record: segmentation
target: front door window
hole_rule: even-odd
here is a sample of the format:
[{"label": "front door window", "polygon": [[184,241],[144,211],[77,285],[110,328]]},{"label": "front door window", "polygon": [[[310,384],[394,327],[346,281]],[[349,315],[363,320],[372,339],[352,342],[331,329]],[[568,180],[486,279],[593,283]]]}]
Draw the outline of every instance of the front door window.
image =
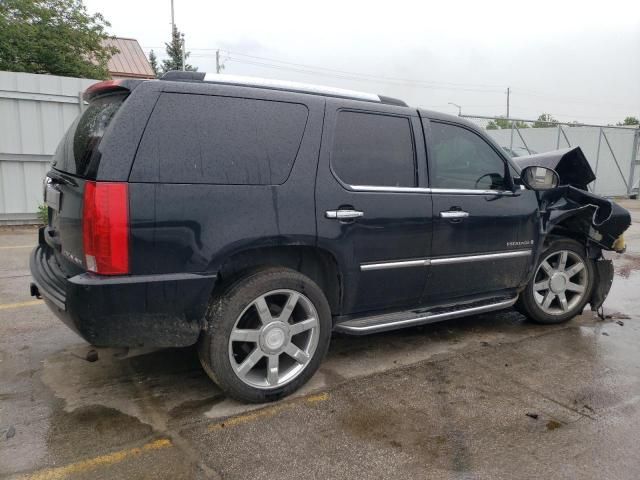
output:
[{"label": "front door window", "polygon": [[443,123],[431,122],[431,139],[430,183],[432,188],[476,190],[503,190],[507,189],[505,172],[506,165],[503,159],[481,138],[476,134],[462,127]]}]

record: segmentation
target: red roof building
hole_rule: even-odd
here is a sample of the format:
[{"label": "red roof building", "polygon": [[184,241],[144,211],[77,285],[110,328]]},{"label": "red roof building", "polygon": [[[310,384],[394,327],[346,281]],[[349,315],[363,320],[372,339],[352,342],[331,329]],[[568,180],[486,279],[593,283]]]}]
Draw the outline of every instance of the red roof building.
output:
[{"label": "red roof building", "polygon": [[116,47],[120,52],[112,56],[108,63],[108,67],[109,73],[113,79],[153,79],[155,76],[147,58],[137,40],[130,38],[115,37],[106,40],[104,45]]}]

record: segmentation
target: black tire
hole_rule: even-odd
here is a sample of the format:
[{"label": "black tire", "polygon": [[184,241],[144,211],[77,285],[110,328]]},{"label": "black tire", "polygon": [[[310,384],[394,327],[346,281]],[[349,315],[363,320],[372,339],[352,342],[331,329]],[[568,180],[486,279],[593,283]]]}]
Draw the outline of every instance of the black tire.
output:
[{"label": "black tire", "polygon": [[[315,282],[296,271],[284,268],[266,268],[242,275],[213,296],[206,314],[208,329],[202,333],[198,343],[199,358],[204,369],[210,377],[230,397],[246,402],[259,403],[274,401],[290,394],[307,382],[319,367],[329,347],[332,327],[331,311],[325,295]],[[294,291],[303,295],[310,301],[318,315],[318,340],[315,350],[300,373],[282,386],[256,388],[241,380],[235,372],[232,363],[229,344],[230,336],[238,318],[257,298],[270,292],[284,289]]]},{"label": "black tire", "polygon": [[[536,323],[545,324],[556,324],[565,322],[580,314],[590,299],[594,284],[595,274],[594,262],[587,257],[584,246],[576,241],[569,239],[554,240],[540,256],[534,270],[534,274],[524,290],[520,294],[516,307],[520,312]],[[536,281],[541,264],[552,255],[562,251],[573,252],[584,264],[584,274],[587,278],[581,277],[584,284],[584,290],[581,297],[576,297],[573,306],[569,300],[567,310],[552,314],[544,310],[537,300],[534,291],[534,285]],[[559,306],[553,310],[561,310],[559,297],[553,300]],[[541,294],[538,298],[545,297]],[[573,295],[574,291],[569,293]]]}]

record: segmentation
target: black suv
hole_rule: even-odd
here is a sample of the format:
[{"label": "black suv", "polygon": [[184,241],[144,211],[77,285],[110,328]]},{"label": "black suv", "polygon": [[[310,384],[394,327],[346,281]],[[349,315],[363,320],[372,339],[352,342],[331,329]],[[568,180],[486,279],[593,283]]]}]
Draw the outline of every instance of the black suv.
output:
[{"label": "black suv", "polygon": [[204,370],[231,396],[251,402],[273,401],[295,390],[313,376],[328,348],[332,331],[360,335],[507,308],[514,305],[537,323],[558,323],[579,314],[588,302],[596,309],[605,300],[613,275],[611,262],[602,258],[602,250],[623,250],[621,235],[631,222],[627,210],[586,190],[593,174],[578,148],[517,159],[530,164],[522,170],[485,132],[461,118],[413,108],[398,100],[371,94],[285,82],[187,72],[170,72],[159,81],[105,81],[85,91],[86,108],[61,141],[44,184],[49,223],[39,231],[39,244],[31,255],[32,295],[42,296],[55,314],[92,345],[116,347],[171,347],[197,344]]}]

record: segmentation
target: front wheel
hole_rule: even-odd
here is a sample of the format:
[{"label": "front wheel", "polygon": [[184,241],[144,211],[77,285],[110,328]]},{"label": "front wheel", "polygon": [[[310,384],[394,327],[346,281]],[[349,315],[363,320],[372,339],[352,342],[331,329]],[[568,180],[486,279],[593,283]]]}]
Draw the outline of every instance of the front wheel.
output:
[{"label": "front wheel", "polygon": [[321,289],[309,278],[297,272],[282,268],[271,268],[254,272],[237,280],[220,294],[213,298],[207,314],[208,330],[201,336],[198,347],[201,363],[211,378],[230,396],[243,401],[256,402],[273,401],[291,393],[304,384],[318,368],[329,346],[332,322],[329,305]]},{"label": "front wheel", "polygon": [[585,305],[590,299],[595,277],[593,261],[587,257],[584,247],[574,240],[565,239],[553,242],[541,255],[532,278],[520,296],[518,303],[519,310],[536,323],[550,324],[560,323],[568,320],[581,313]]}]

